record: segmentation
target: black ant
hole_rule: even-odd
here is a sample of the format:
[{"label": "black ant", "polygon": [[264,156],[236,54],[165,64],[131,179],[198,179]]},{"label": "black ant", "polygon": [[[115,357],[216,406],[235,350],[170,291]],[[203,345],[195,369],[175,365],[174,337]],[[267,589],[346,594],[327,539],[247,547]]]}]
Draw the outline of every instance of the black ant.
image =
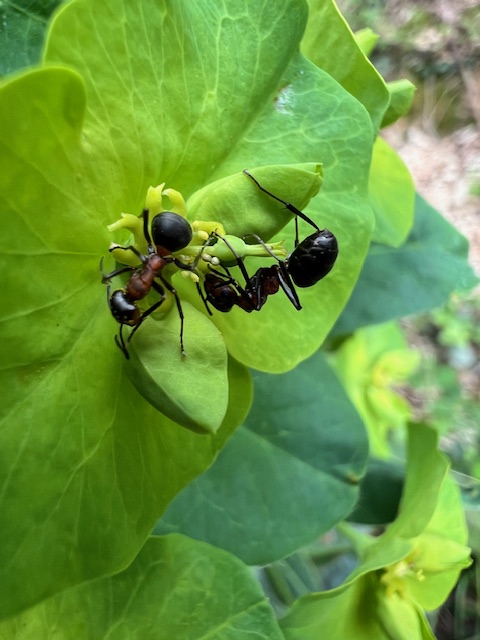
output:
[{"label": "black ant", "polygon": [[[300,311],[301,305],[294,285],[305,288],[314,285],[332,270],[338,254],[338,243],[333,233],[326,229],[321,230],[309,217],[293,205],[276,196],[264,188],[248,171],[244,170],[245,174],[255,183],[260,190],[281,203],[295,215],[296,231],[294,251],[284,260],[277,258],[256,234],[249,234],[264,246],[278,262],[272,266],[259,268],[253,276],[249,277],[242,258],[237,255],[226,239],[216,233],[215,236],[224,241],[232,252],[245,280],[244,289],[232,276],[227,267],[220,265],[225,273],[212,269],[206,274],[204,282],[205,297],[200,293],[208,311],[208,302],[220,312],[228,312],[236,305],[248,312],[261,309],[269,296],[274,294],[281,288],[296,309]],[[298,238],[298,216],[317,230],[299,243]]]},{"label": "black ant", "polygon": [[[129,358],[127,344],[147,317],[157,309],[166,299],[165,288],[174,296],[180,319],[180,344],[182,357],[185,357],[183,337],[184,316],[180,300],[173,286],[160,273],[166,265],[174,263],[180,268],[191,270],[195,267],[186,265],[170,254],[185,248],[192,240],[192,230],[187,220],[175,212],[164,212],[153,217],[151,228],[152,238],[148,229],[149,209],[144,209],[141,215],[143,219],[143,232],[148,245],[148,255],[143,255],[133,246],[123,247],[113,246],[110,251],[116,249],[131,250],[143,264],[138,267],[127,266],[113,271],[107,275],[103,273],[103,257],[100,263],[102,274],[102,282],[107,284],[107,300],[112,315],[120,324],[119,334],[115,336],[115,342],[128,360]],[[110,280],[114,277],[127,272],[133,272],[123,289],[117,289],[110,295]],[[142,313],[136,304],[148,295],[152,288],[159,294],[160,299]],[[126,341],[123,335],[123,325],[134,327]],[[160,280],[161,284],[155,280]]]},{"label": "black ant", "polygon": [[[254,182],[259,189],[282,204],[295,215],[295,224],[296,230],[294,251],[288,256],[284,263],[286,268],[294,283],[299,287],[304,288],[312,286],[325,277],[332,270],[338,255],[338,243],[334,234],[327,229],[321,230],[315,222],[293,205],[276,196],[264,188],[248,171],[244,170],[245,174]],[[313,227],[316,231],[299,243],[298,236],[298,218],[302,219]]]}]

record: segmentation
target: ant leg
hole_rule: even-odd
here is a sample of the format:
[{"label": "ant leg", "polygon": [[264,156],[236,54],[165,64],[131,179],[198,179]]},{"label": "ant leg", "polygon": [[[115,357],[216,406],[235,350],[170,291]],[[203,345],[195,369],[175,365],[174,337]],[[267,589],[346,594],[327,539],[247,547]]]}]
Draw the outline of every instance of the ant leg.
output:
[{"label": "ant leg", "polygon": [[165,301],[166,297],[164,289],[156,282],[152,282],[152,287],[160,296],[160,300],[155,303],[142,313],[139,319],[139,321],[135,326],[128,337],[127,342],[131,340],[133,335],[148,316],[161,306],[161,304]]},{"label": "ant leg", "polygon": [[110,282],[111,278],[115,277],[123,273],[134,271],[138,268],[136,267],[125,267],[114,271],[109,274],[102,274],[102,284],[106,284]]},{"label": "ant leg", "polygon": [[[258,298],[258,293],[256,285],[254,283],[255,276],[251,279],[246,269],[243,258],[239,256],[233,247],[226,238],[215,232],[215,235],[225,243],[235,257],[239,268],[245,281],[245,290],[241,287],[237,280],[232,277],[228,268],[220,264],[220,265],[227,275],[230,281],[225,284],[232,284],[242,298],[252,310],[257,309],[257,303],[253,302]],[[222,277],[225,277],[220,273],[211,268],[211,271]],[[267,249],[278,261],[278,258],[267,248]],[[258,236],[256,237],[264,244]]]},{"label": "ant leg", "polygon": [[289,300],[292,304],[297,310],[301,310],[302,307],[300,302],[295,288],[284,262],[280,260],[278,267],[278,280],[281,287]]},{"label": "ant leg", "polygon": [[160,300],[155,303],[144,312],[141,314],[139,321],[135,326],[128,337],[127,342],[130,342],[134,334],[148,316],[161,306],[161,305],[165,300],[165,295],[163,291],[163,296]]},{"label": "ant leg", "polygon": [[256,234],[248,234],[243,238],[250,237],[254,237],[260,245],[261,244],[278,262],[278,271],[277,269],[278,280],[280,285],[290,301],[298,311],[302,308],[293,283],[284,262],[275,255],[260,237]]},{"label": "ant leg", "polygon": [[153,248],[152,240],[149,231],[148,227],[149,217],[149,209],[144,209],[140,217],[144,218],[143,219],[143,230],[145,238],[147,242],[148,246]]},{"label": "ant leg", "polygon": [[220,264],[219,266],[223,269],[225,273],[222,273],[216,269],[210,266],[209,269],[209,273],[212,273],[218,276],[221,280],[221,284],[217,285],[218,288],[231,285],[245,302],[249,308],[249,309],[239,304],[240,307],[249,312],[255,310],[256,308],[254,301],[257,291],[255,281],[255,276],[251,278],[247,276],[245,289],[243,288],[235,278],[231,274],[230,270],[225,266]]},{"label": "ant leg", "polygon": [[[126,342],[130,342],[133,336],[138,329],[143,323],[146,318],[158,308],[160,307],[165,300],[165,293],[162,287],[160,287],[157,283],[153,283],[152,286],[161,295],[161,299],[154,304],[145,311],[141,315],[138,323],[134,327],[130,333],[128,337]],[[128,351],[123,336],[122,332],[123,324],[122,324],[119,331],[120,341],[116,335],[115,338],[117,345],[124,353],[127,359],[129,359]]]},{"label": "ant leg", "polygon": [[[184,316],[183,311],[180,300],[176,291],[174,287],[167,281],[163,278],[161,274],[158,274],[158,278],[169,292],[174,296],[177,308],[178,313],[180,318],[180,340],[181,354],[182,358],[186,357],[183,340],[184,328]],[[165,296],[165,292],[161,286],[154,282],[152,285],[155,290]]]},{"label": "ant leg", "polygon": [[177,258],[173,257],[172,261],[178,268],[182,270],[195,271],[206,247],[210,246],[212,240],[216,234],[215,232],[211,232],[206,240],[202,246],[200,251],[197,255],[194,260],[191,264],[186,264]]},{"label": "ant leg", "polygon": [[211,316],[213,315],[208,305],[207,300],[204,295],[198,282],[196,284],[197,291],[206,309],[207,313]]},{"label": "ant leg", "polygon": [[209,273],[213,273],[221,278],[223,283],[227,285],[233,285],[239,293],[245,292],[244,291],[238,282],[231,274],[230,270],[224,265],[220,264],[221,265],[217,265],[223,269],[224,273],[221,272],[213,267],[209,266]]},{"label": "ant leg", "polygon": [[109,283],[107,283],[106,294],[107,292],[107,304],[109,308],[110,311],[112,311],[111,301],[110,290],[111,292],[111,287]]},{"label": "ant leg", "polygon": [[119,335],[115,335],[115,342],[117,346],[122,352],[128,361],[128,359],[130,359],[129,355],[123,335],[123,324],[120,325]]},{"label": "ant leg", "polygon": [[[256,184],[259,189],[271,197],[285,205],[285,208],[292,212],[294,215],[299,217],[312,226],[318,231],[320,231],[320,229],[316,223],[300,210],[292,204],[287,202],[276,196],[272,193],[263,187],[248,171],[249,170],[244,169],[243,172]],[[298,230],[297,233],[297,244],[298,242]]]},{"label": "ant leg", "polygon": [[109,252],[112,252],[116,250],[125,250],[125,251],[129,250],[133,252],[139,259],[142,263],[146,263],[147,259],[146,255],[141,254],[136,247],[132,245],[128,246],[114,245],[109,250]]},{"label": "ant leg", "polygon": [[[214,232],[217,237],[223,241],[234,256],[237,262],[237,265],[240,269],[244,278],[247,288],[250,278],[246,269],[243,258],[240,256],[238,254],[233,247],[225,237],[221,235],[216,232]],[[224,270],[225,270],[227,274],[231,279],[231,276],[227,268],[221,265]]]},{"label": "ant leg", "polygon": [[260,237],[260,236],[254,233],[250,233],[243,236],[244,241],[247,237],[252,237],[260,244],[261,244],[268,253],[279,262],[282,262],[280,258],[278,258],[271,249]]},{"label": "ant leg", "polygon": [[102,257],[100,264],[100,269],[102,276],[102,284],[108,284],[112,278],[123,273],[134,271],[138,268],[129,266],[115,270],[107,275],[103,271],[103,262],[104,258]]}]

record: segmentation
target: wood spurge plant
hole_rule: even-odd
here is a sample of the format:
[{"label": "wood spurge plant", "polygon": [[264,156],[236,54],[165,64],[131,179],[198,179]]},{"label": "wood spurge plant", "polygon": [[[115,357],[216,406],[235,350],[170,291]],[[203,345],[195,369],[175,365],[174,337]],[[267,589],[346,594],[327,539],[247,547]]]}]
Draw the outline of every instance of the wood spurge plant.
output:
[{"label": "wood spurge plant", "polygon": [[[5,7],[0,105],[0,171],[2,292],[0,344],[3,398],[0,420],[0,638],[144,639],[243,638],[293,639],[434,638],[425,613],[441,605],[470,560],[460,495],[431,428],[401,416],[406,478],[396,518],[376,513],[382,534],[374,538],[343,522],[357,509],[369,466],[369,431],[387,439],[391,418],[384,416],[390,389],[371,390],[380,361],[388,374],[392,359],[363,358],[364,378],[352,374],[363,343],[355,331],[437,306],[453,290],[474,285],[465,239],[415,194],[407,167],[379,136],[380,128],[407,113],[413,90],[409,83],[387,84],[366,57],[366,38],[356,39],[332,0],[197,0],[69,0],[21,11],[13,5]],[[353,543],[359,562],[336,586],[313,591],[275,609],[259,567],[273,563],[310,544],[336,525]],[[366,409],[359,414],[351,400],[353,388],[360,389]]]}]

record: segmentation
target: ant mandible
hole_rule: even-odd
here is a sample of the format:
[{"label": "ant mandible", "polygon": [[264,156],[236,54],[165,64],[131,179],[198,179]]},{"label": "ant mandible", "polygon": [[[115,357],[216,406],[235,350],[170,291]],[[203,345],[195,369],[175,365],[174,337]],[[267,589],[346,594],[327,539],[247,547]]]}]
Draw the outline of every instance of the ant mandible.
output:
[{"label": "ant mandible", "polygon": [[[143,232],[148,245],[148,255],[143,255],[134,246],[122,247],[114,246],[110,251],[116,249],[131,250],[143,264],[138,267],[127,266],[113,271],[108,274],[103,274],[103,257],[100,263],[100,269],[102,273],[102,282],[107,284],[107,300],[112,315],[120,324],[119,334],[115,336],[115,342],[128,360],[129,358],[127,344],[147,317],[157,309],[166,299],[165,288],[174,296],[180,319],[180,338],[181,356],[185,357],[183,341],[184,316],[179,297],[173,286],[160,273],[167,264],[175,263],[179,268],[191,270],[193,268],[170,255],[186,247],[192,239],[192,230],[187,220],[177,213],[167,211],[154,216],[151,227],[152,238],[148,229],[149,217],[149,209],[144,209],[141,215],[143,219]],[[117,289],[110,296],[110,280],[114,277],[129,272],[133,272],[123,289]],[[136,304],[148,295],[153,287],[161,298],[142,313]],[[123,334],[123,325],[134,327],[126,341]]]},{"label": "ant mandible", "polygon": [[[315,222],[293,205],[281,199],[263,187],[248,171],[244,170],[245,174],[253,181],[260,190],[281,203],[295,215],[296,234],[295,239],[295,249],[285,260],[281,260],[269,251],[279,262],[269,267],[260,267],[251,278],[247,272],[242,258],[237,255],[226,239],[218,234],[214,234],[226,243],[233,254],[245,280],[244,289],[232,276],[228,268],[221,264],[224,274],[213,268],[206,274],[204,282],[205,298],[198,286],[200,294],[209,313],[208,302],[220,312],[228,312],[236,305],[248,312],[261,309],[269,296],[275,294],[281,288],[296,309],[300,311],[301,305],[294,285],[304,288],[312,286],[327,275],[333,267],[338,255],[338,243],[333,233],[326,229],[321,230]],[[317,230],[301,242],[298,241],[298,216]],[[267,245],[255,234],[249,234],[262,244],[268,250]]]}]

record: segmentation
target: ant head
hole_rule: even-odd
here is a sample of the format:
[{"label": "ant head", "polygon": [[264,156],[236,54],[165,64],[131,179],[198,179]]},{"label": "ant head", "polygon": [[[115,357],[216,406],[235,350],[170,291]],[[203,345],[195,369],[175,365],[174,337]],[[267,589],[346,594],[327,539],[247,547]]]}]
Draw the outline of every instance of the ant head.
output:
[{"label": "ant head", "polygon": [[180,215],[173,212],[166,211],[159,214],[155,215],[152,221],[151,228],[153,243],[156,247],[161,247],[170,252],[178,251],[186,247],[190,242],[192,238],[192,230],[190,225],[187,220]]}]

